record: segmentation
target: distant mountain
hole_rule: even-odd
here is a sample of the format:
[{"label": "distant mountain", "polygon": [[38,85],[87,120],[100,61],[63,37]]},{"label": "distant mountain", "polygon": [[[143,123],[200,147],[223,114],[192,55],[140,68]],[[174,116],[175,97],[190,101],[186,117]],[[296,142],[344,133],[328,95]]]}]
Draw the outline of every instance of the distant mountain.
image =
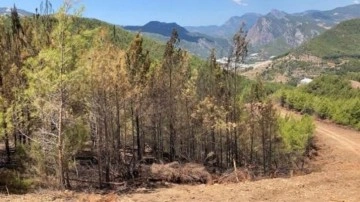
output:
[{"label": "distant mountain", "polygon": [[176,29],[179,35],[180,39],[192,42],[197,42],[200,38],[201,37],[194,36],[189,33],[189,31],[179,25],[175,23],[167,23],[156,21],[152,21],[142,26],[124,26],[123,28],[127,30],[133,31],[137,31],[150,33],[159,34],[163,36],[170,37],[173,29]]},{"label": "distant mountain", "polygon": [[273,60],[270,68],[264,69],[261,75],[268,80],[296,83],[304,78],[312,78],[326,74],[338,74],[359,73],[360,71],[360,45],[360,19],[351,19],[353,20],[344,21],[314,38],[310,40],[286,54]]},{"label": "distant mountain", "polygon": [[254,51],[260,51],[262,55],[266,56],[277,55],[287,51],[318,35],[326,29],[323,27],[319,26],[317,22],[304,16],[300,16],[288,14],[284,12],[277,10],[272,10],[270,13],[262,17],[260,17],[256,24],[250,29],[247,36]]},{"label": "distant mountain", "polygon": [[231,38],[239,29],[243,22],[245,25],[245,29],[246,31],[252,27],[262,15],[261,14],[253,13],[248,13],[238,17],[240,16],[234,16],[232,17],[222,25],[220,26],[213,25],[207,26],[190,26],[184,27],[191,32],[196,32],[209,35],[214,37],[218,37],[227,39],[231,39]]},{"label": "distant mountain", "polygon": [[188,30],[181,26],[175,23],[167,23],[155,21],[151,21],[143,26],[124,26],[123,28],[130,31],[141,32],[146,35],[161,41],[167,41],[171,35],[173,29],[176,29],[178,33],[180,41],[180,46],[186,49],[190,52],[194,54],[204,58],[208,57],[212,49],[215,48],[217,51],[217,56],[221,57],[227,54],[230,46],[228,40],[205,35],[205,34],[189,32]]},{"label": "distant mountain", "polygon": [[252,28],[251,27],[248,33],[248,39],[250,42],[252,52],[259,52],[265,59],[273,55],[278,55],[288,51],[315,37],[339,23],[343,21],[360,17],[360,5],[358,4],[348,6],[339,8],[328,11],[318,11],[314,10],[302,12],[303,13],[290,14],[277,10],[273,10],[265,16],[260,17]]},{"label": "distant mountain", "polygon": [[326,26],[333,26],[343,21],[352,19],[360,17],[360,4],[353,4],[355,5],[351,5],[343,7],[336,8],[332,10],[326,11],[315,11],[317,10],[307,11],[302,13],[294,14],[295,15],[303,16],[308,17]]},{"label": "distant mountain", "polygon": [[[0,15],[10,15],[11,13],[11,8],[1,7],[0,8]],[[34,14],[32,13],[21,9],[17,9],[17,11],[20,17],[21,16],[30,16]]]}]

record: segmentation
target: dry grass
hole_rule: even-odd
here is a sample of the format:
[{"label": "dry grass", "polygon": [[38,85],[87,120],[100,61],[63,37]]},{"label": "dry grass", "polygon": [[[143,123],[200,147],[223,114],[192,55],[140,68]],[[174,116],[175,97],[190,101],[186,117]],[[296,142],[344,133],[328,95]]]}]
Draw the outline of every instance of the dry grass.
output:
[{"label": "dry grass", "polygon": [[150,169],[151,174],[151,178],[158,180],[166,181],[168,182],[184,184],[185,183],[204,183],[211,184],[212,182],[212,178],[210,174],[206,169],[204,166],[198,164],[190,163],[184,164],[180,164],[177,162],[171,162],[173,163],[165,164],[153,164]]}]

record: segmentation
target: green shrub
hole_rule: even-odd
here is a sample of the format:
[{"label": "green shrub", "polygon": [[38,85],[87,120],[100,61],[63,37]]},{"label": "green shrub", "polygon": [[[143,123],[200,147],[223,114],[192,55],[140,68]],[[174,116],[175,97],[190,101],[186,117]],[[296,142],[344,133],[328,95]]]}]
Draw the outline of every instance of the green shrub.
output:
[{"label": "green shrub", "polygon": [[360,129],[360,91],[356,89],[351,88],[350,83],[346,76],[325,75],[315,79],[312,83],[305,86],[291,89],[284,89],[277,92],[276,96],[282,106],[284,106],[306,114],[311,114],[315,113],[320,119],[329,119],[339,124],[351,126],[357,129]]},{"label": "green shrub", "polygon": [[1,191],[6,193],[7,192],[11,193],[18,194],[26,193],[30,188],[32,184],[32,180],[30,179],[23,178],[17,171],[5,169],[1,169],[0,172],[0,183]]},{"label": "green shrub", "polygon": [[311,138],[312,138],[313,132],[315,128],[313,121],[311,117],[307,115],[305,115],[299,120],[292,117],[279,118],[279,131],[283,141],[285,150],[289,153],[303,154],[305,152]]}]

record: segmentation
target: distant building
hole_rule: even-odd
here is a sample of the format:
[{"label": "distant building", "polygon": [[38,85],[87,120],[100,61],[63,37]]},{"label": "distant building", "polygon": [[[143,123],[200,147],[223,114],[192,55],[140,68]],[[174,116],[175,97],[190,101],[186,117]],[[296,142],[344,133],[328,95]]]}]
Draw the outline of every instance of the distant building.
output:
[{"label": "distant building", "polygon": [[309,78],[305,78],[301,80],[299,85],[305,85],[310,83],[314,80]]}]

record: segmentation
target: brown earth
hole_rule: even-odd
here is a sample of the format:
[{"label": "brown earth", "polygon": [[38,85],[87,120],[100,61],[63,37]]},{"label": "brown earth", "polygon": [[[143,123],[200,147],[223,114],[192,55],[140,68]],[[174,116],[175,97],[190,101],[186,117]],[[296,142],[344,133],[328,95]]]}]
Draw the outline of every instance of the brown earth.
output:
[{"label": "brown earth", "polygon": [[186,201],[184,202],[193,201],[256,201],[360,201],[360,133],[356,131],[332,124],[321,121],[316,121],[316,143],[319,148],[318,155],[312,163],[316,170],[310,174],[288,178],[266,179],[253,182],[247,182],[236,184],[216,185],[200,185],[196,186],[184,185],[170,185],[170,188],[164,188],[152,190],[142,189],[138,189],[134,193],[123,195],[110,194],[104,195],[91,194],[68,192],[61,192],[39,191],[39,193],[34,193],[23,195],[0,195],[0,201],[126,201],[130,202],[135,201]]},{"label": "brown earth", "polygon": [[251,79],[254,79],[268,68],[270,68],[272,63],[272,61],[271,60],[267,60],[269,61],[260,62],[253,65],[253,69],[251,70],[246,71],[240,74],[247,77]]},{"label": "brown earth", "polygon": [[352,88],[359,89],[360,89],[360,82],[351,80],[351,82],[350,80]]}]

